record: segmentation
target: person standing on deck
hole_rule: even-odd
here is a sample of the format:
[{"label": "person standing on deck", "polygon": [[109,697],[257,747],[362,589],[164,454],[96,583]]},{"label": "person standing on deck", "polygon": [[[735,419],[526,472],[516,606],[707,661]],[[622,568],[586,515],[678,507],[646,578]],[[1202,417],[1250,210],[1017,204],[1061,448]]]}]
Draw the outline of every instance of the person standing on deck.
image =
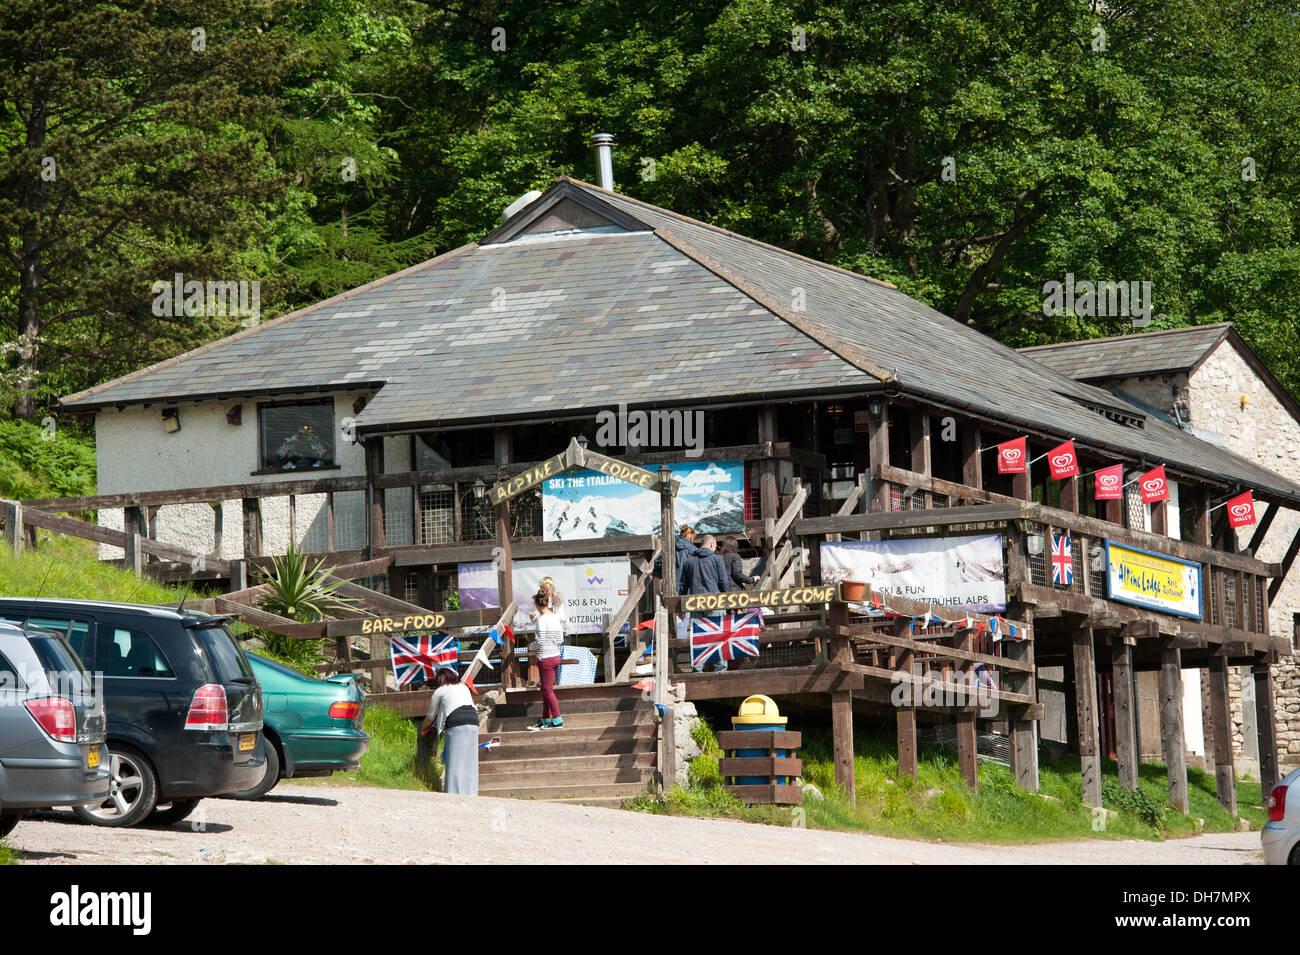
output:
[{"label": "person standing on deck", "polygon": [[746,585],[752,588],[757,585],[759,578],[745,573],[743,569],[743,563],[739,551],[738,540],[733,536],[729,536],[723,539],[721,553],[727,568],[729,582],[732,586],[728,589],[743,590]]},{"label": "person standing on deck", "polygon": [[536,636],[531,647],[535,649],[539,669],[543,710],[542,718],[531,728],[540,729],[563,726],[564,722],[559,711],[558,700],[554,691],[564,635],[563,625],[556,613],[550,608],[551,596],[544,590],[540,590],[534,597],[536,612]]},{"label": "person standing on deck", "polygon": [[[698,550],[688,556],[685,567],[683,595],[722,593],[740,589],[738,585],[731,585],[726,563],[715,551],[717,544],[716,539],[712,534],[704,535]],[[709,666],[715,672],[727,671],[728,667],[726,660],[720,660]]]},{"label": "person standing on deck", "polygon": [[[539,591],[548,595],[548,606],[558,617],[562,626],[567,630],[567,613],[563,597],[555,588],[553,577],[547,576],[542,578],[539,584]],[[536,621],[538,615],[536,611],[531,611],[529,615],[531,621]]]},{"label": "person standing on deck", "polygon": [[434,690],[426,717],[420,727],[421,736],[436,727],[434,746],[437,734],[445,737],[443,760],[446,771],[444,790],[448,793],[477,795],[478,781],[478,740],[479,718],[468,688],[462,684],[456,671],[450,667],[439,667],[433,680]]}]

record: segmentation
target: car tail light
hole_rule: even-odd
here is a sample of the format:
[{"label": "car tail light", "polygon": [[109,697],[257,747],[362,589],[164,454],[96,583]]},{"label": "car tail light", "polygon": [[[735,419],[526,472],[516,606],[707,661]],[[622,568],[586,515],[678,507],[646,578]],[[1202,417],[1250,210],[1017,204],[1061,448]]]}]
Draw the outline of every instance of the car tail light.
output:
[{"label": "car tail light", "polygon": [[71,701],[58,697],[37,698],[26,703],[26,707],[36,721],[49,736],[56,740],[66,742],[75,742],[77,738],[75,709]]},{"label": "car tail light", "polygon": [[362,718],[364,703],[357,701],[341,701],[331,704],[329,711],[329,716],[334,719],[357,720]]},{"label": "car tail light", "polygon": [[226,693],[224,687],[218,684],[207,684],[200,687],[195,691],[186,720],[185,730],[226,730],[229,724]]},{"label": "car tail light", "polygon": [[1277,785],[1266,801],[1269,821],[1282,821],[1284,817],[1288,785]]}]

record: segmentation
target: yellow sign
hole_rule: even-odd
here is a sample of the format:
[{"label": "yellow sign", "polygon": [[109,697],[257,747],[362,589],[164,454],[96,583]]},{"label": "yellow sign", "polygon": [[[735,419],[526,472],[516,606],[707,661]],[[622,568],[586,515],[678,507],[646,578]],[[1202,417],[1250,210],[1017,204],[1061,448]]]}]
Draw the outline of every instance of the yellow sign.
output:
[{"label": "yellow sign", "polygon": [[403,617],[386,617],[364,618],[359,621],[361,625],[360,634],[374,634],[395,632],[432,630],[442,628],[446,622],[446,615],[438,613],[409,615]]},{"label": "yellow sign", "polygon": [[498,505],[540,484],[544,481],[566,471],[568,467],[565,453],[560,453],[547,460],[528,468],[516,475],[491,487],[488,492],[489,501],[494,505]]},{"label": "yellow sign", "polygon": [[681,608],[683,612],[701,612],[743,610],[759,607],[778,607],[822,604],[838,599],[838,587],[834,585],[778,589],[690,595],[681,597]]},{"label": "yellow sign", "polygon": [[1106,541],[1108,594],[1111,599],[1166,613],[1202,620],[1201,565],[1123,546]]}]

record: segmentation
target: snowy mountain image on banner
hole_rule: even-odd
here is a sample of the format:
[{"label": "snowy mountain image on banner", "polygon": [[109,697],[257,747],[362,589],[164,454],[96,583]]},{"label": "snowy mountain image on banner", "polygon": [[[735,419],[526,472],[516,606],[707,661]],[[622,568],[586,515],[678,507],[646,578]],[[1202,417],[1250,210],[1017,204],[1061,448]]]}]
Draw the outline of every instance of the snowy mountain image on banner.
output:
[{"label": "snowy mountain image on banner", "polygon": [[[591,470],[580,470],[543,482],[543,540],[558,541],[659,533],[661,511],[659,491],[645,489]],[[744,526],[744,465],[739,461],[677,463],[669,465],[680,486],[674,502],[674,520],[678,525],[689,524],[702,533],[740,533]]]}]

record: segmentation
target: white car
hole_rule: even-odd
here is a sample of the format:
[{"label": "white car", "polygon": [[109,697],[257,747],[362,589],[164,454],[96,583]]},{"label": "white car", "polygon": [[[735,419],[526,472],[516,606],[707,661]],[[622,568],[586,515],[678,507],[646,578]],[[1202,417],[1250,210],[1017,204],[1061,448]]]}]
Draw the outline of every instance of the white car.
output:
[{"label": "white car", "polygon": [[1281,780],[1264,802],[1268,813],[1268,821],[1261,832],[1261,841],[1266,863],[1272,865],[1300,865],[1300,770],[1296,770]]}]

